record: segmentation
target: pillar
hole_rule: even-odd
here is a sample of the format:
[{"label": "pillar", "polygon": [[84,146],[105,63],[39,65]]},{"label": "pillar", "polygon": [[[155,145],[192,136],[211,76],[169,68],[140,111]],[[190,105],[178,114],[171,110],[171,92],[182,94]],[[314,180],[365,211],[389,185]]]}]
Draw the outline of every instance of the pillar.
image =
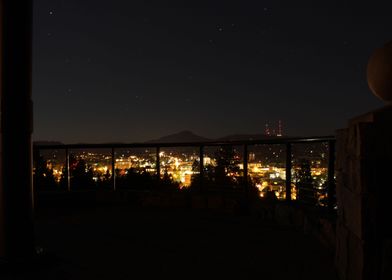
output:
[{"label": "pillar", "polygon": [[381,280],[392,279],[392,222],[391,218],[392,210],[392,185],[391,181],[392,167],[392,106],[386,106],[381,109],[353,119],[349,123],[348,128],[339,130],[337,134],[337,158],[336,163],[337,185],[336,192],[337,196],[338,214],[336,233],[336,253],[335,262],[340,280]]},{"label": "pillar", "polygon": [[33,117],[32,110],[31,91],[32,27],[32,0],[0,0],[0,71],[1,119],[0,142],[0,258],[12,261],[23,261],[30,258],[34,255],[34,241],[32,211],[33,207],[32,182],[32,149],[31,140]]}]

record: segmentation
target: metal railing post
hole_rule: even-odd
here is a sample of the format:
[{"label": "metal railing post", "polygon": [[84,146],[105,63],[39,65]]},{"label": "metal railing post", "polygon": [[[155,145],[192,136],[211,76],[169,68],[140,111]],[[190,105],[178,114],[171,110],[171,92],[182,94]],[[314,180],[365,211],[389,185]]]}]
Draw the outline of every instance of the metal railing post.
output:
[{"label": "metal railing post", "polygon": [[32,157],[33,164],[32,168],[33,172],[32,189],[33,198],[33,202],[32,206],[34,210],[35,204],[35,199],[34,199],[38,190],[37,177],[37,172],[38,164],[40,156],[40,150],[38,147],[34,147],[33,145],[33,159]]},{"label": "metal railing post", "polygon": [[111,149],[111,160],[112,176],[112,185],[113,191],[116,191],[116,178],[115,161],[115,150],[113,146]]},{"label": "metal railing post", "polygon": [[286,146],[286,201],[291,201],[291,182],[292,178],[291,174],[292,166],[292,145],[291,143],[287,143]]},{"label": "metal railing post", "polygon": [[[34,147],[33,145],[33,166],[34,174],[36,177],[36,172],[38,165],[37,165],[40,155],[40,149],[38,147]],[[37,186],[36,187],[33,183],[33,191],[35,191],[35,190]]]},{"label": "metal railing post", "polygon": [[158,145],[156,148],[156,165],[157,179],[159,182],[160,178],[160,172],[161,174],[160,169],[160,148]]},{"label": "metal railing post", "polygon": [[71,187],[70,172],[70,166],[69,149],[67,148],[65,148],[66,164],[65,162],[66,175],[65,173],[67,191],[69,192],[71,191]]},{"label": "metal railing post", "polygon": [[335,170],[335,141],[331,140],[329,141],[328,142],[328,149],[329,153],[328,162],[328,178],[327,176],[328,184],[328,207],[330,210],[334,210],[335,202],[336,204],[335,197],[336,187],[334,178]]},{"label": "metal railing post", "polygon": [[249,192],[248,176],[248,145],[245,144],[244,146],[243,155],[243,175],[244,189],[245,187],[246,192]]},{"label": "metal railing post", "polygon": [[200,192],[204,191],[203,190],[204,171],[204,146],[202,145],[200,145],[199,150],[199,184]]}]

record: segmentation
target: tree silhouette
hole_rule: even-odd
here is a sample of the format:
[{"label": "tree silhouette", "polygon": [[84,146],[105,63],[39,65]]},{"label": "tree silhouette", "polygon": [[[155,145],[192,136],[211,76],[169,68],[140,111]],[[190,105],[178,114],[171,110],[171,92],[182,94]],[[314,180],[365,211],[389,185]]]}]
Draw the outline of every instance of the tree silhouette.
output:
[{"label": "tree silhouette", "polygon": [[121,176],[120,172],[117,172],[118,177],[116,179],[118,188],[122,189],[141,190],[151,190],[155,187],[156,183],[156,179],[148,172],[144,169],[129,168],[126,172],[126,174]]},{"label": "tree silhouette", "polygon": [[65,190],[66,188],[67,190],[67,171],[65,166],[63,166],[62,169],[60,180],[60,187]]},{"label": "tree silhouette", "polygon": [[166,169],[164,173],[164,174],[160,182],[160,187],[164,189],[165,190],[174,190],[179,189],[179,183],[175,182],[172,177],[168,173]]},{"label": "tree silhouette", "polygon": [[[239,167],[239,161],[237,156],[232,146],[222,146],[215,154],[216,161],[216,165],[214,169],[214,180],[217,187],[232,187],[237,186],[239,182],[233,175],[234,174],[238,174],[240,170]],[[228,176],[228,174],[233,174],[232,176]]]},{"label": "tree silhouette", "polygon": [[239,165],[240,161],[233,147],[229,145],[225,145],[220,147],[215,154],[216,166],[210,165],[206,165],[204,168],[204,176],[202,179],[199,174],[192,177],[191,189],[196,189],[200,188],[200,183],[202,183],[204,189],[230,189],[237,188],[243,183],[241,179],[237,178],[240,170]]},{"label": "tree silhouette", "polygon": [[297,199],[299,200],[307,203],[314,204],[316,203],[316,194],[314,188],[314,184],[313,179],[311,175],[311,168],[310,161],[308,160],[302,160],[300,166],[299,170],[297,171],[296,178],[297,178],[296,182],[297,190],[298,188]]},{"label": "tree silhouette", "polygon": [[195,172],[199,171],[200,166],[200,162],[199,161],[195,159],[192,164],[192,171]]},{"label": "tree silhouette", "polygon": [[40,155],[36,158],[34,175],[33,179],[34,185],[37,189],[52,190],[53,190],[57,189],[58,185],[54,177],[53,173],[53,169],[48,168],[48,162]]},{"label": "tree silhouette", "polygon": [[71,187],[75,190],[90,188],[95,186],[95,181],[94,183],[93,176],[94,176],[92,167],[88,167],[86,161],[82,159],[76,159],[72,154],[70,157],[70,169],[71,183]]},{"label": "tree silhouette", "polygon": [[111,189],[112,187],[112,175],[108,168],[105,173],[102,176],[102,173],[94,174],[94,177],[97,177],[97,184],[100,189]]},{"label": "tree silhouette", "polygon": [[117,176],[116,180],[118,188],[121,189],[152,191],[154,190],[165,191],[174,191],[179,190],[179,184],[173,180],[166,170],[163,176],[159,181],[157,176],[148,172],[143,168],[138,169],[136,168],[131,168],[127,170],[125,175],[121,175],[121,173],[119,170],[116,172]]}]

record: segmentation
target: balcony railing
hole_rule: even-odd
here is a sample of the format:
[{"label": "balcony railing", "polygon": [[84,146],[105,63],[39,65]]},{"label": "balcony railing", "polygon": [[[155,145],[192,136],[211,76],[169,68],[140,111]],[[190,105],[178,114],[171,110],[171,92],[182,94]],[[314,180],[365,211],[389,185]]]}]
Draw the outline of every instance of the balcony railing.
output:
[{"label": "balcony railing", "polygon": [[[139,172],[141,169],[159,184],[169,177],[172,182],[176,182],[179,189],[196,188],[203,193],[210,191],[218,185],[218,172],[225,173],[220,178],[231,180],[221,182],[220,191],[228,190],[225,185],[233,183],[232,190],[247,192],[257,189],[261,197],[273,192],[277,199],[289,201],[294,200],[334,209],[335,205],[335,185],[334,174],[335,152],[335,138],[331,136],[324,137],[298,138],[287,138],[279,137],[260,140],[240,141],[226,141],[183,143],[141,143],[127,144],[119,143],[97,144],[43,145],[34,145],[35,177],[39,172],[39,160],[44,159],[46,170],[57,171],[51,176],[55,176],[58,183],[62,183],[66,191],[73,191],[77,189],[72,183],[75,174],[76,165],[79,160],[84,160],[86,164],[86,172],[99,172],[100,176],[94,177],[95,181],[105,179],[106,187],[115,191],[125,187],[123,177],[130,172]],[[38,182],[36,187],[39,191],[40,187]]]}]

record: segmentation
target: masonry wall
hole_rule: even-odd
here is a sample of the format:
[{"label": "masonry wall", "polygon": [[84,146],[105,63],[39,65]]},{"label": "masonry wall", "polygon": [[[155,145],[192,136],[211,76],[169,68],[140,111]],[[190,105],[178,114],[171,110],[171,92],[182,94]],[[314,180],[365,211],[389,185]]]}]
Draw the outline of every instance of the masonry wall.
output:
[{"label": "masonry wall", "polygon": [[339,278],[343,280],[381,280],[392,279],[392,147],[392,107],[388,106],[378,111],[363,115],[350,121],[348,128],[337,131],[337,155],[336,162],[338,217],[336,232],[336,253],[335,262]]}]

